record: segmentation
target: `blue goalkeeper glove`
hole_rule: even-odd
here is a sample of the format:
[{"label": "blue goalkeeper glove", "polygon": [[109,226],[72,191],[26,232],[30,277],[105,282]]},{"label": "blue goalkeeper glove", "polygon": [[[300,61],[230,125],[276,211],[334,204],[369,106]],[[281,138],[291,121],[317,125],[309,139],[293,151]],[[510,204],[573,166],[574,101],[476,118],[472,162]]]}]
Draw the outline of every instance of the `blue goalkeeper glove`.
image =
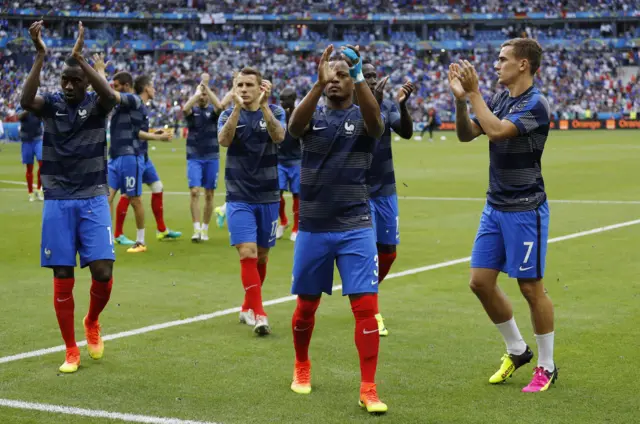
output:
[{"label": "blue goalkeeper glove", "polygon": [[347,56],[354,65],[349,68],[349,72],[351,77],[356,83],[360,83],[365,81],[362,71],[362,63],[361,59],[353,49],[349,48],[345,48],[342,53]]}]

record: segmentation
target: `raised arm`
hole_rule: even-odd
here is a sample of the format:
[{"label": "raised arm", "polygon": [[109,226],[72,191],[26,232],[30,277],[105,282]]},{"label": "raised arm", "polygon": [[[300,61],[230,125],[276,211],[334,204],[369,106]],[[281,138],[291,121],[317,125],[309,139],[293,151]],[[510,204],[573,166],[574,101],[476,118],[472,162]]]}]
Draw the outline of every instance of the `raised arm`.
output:
[{"label": "raised arm", "polygon": [[471,120],[469,116],[466,101],[466,93],[458,77],[459,75],[459,66],[456,64],[451,64],[449,68],[448,76],[450,87],[455,98],[456,114],[456,133],[460,142],[469,142],[482,134],[482,129]]},{"label": "raised arm", "polygon": [[92,56],[93,62],[93,67],[100,76],[106,80],[107,80],[106,72],[106,68],[108,63],[105,63],[104,58],[104,53],[97,53]]},{"label": "raised arm", "polygon": [[233,101],[233,91],[229,91],[223,98],[221,101],[221,110],[226,110],[228,107]]},{"label": "raised arm", "polygon": [[493,114],[485,102],[480,93],[477,74],[474,68],[467,60],[461,62],[462,66],[460,70],[458,78],[465,91],[468,95],[476,117],[479,122],[483,132],[486,134],[491,142],[498,142],[515,137],[519,134],[518,129],[515,124],[508,120],[502,120]]},{"label": "raised arm", "polygon": [[335,64],[332,69],[329,64],[329,59],[333,50],[333,45],[329,45],[325,50],[320,60],[318,71],[318,77],[317,81],[300,103],[294,110],[289,119],[288,126],[288,130],[290,135],[295,138],[300,138],[308,131],[311,120],[316,109],[325,87],[335,76]]},{"label": "raised arm", "polygon": [[349,59],[350,70],[349,71],[352,78],[355,82],[355,91],[367,134],[376,139],[382,136],[384,132],[384,123],[382,119],[378,102],[366,83],[362,74],[362,61],[359,51],[359,47],[346,46],[343,51],[344,55]]},{"label": "raised arm", "polygon": [[218,116],[223,109],[224,111],[223,105],[215,94],[209,87],[210,76],[206,72],[201,75],[202,86],[204,91],[207,95],[211,103],[214,107],[214,111]]},{"label": "raised arm", "polygon": [[229,147],[233,141],[242,108],[243,100],[237,93],[233,93],[234,107],[231,113],[227,114],[228,111],[223,112],[219,120],[218,143],[224,147]]},{"label": "raised arm", "polygon": [[40,112],[44,106],[45,102],[43,97],[36,95],[40,84],[40,75],[46,54],[46,47],[41,36],[43,21],[37,21],[30,26],[29,31],[32,41],[36,49],[36,56],[30,72],[24,84],[20,99],[20,104],[23,109],[36,113]]},{"label": "raised arm", "polygon": [[106,79],[102,76],[91,66],[87,63],[83,56],[82,52],[84,45],[84,28],[81,21],[79,22],[78,33],[78,37],[75,45],[72,51],[73,58],[75,58],[85,74],[89,82],[98,96],[100,105],[107,110],[111,110],[113,107],[120,99],[119,93],[112,89]]},{"label": "raised arm", "polygon": [[414,85],[411,81],[407,80],[400,89],[397,94],[396,99],[400,108],[400,120],[391,120],[390,124],[393,130],[404,139],[410,139],[413,134],[413,120],[407,106],[407,102],[412,93],[415,89]]},{"label": "raised arm", "polygon": [[263,80],[260,88],[262,92],[260,96],[260,110],[262,111],[264,119],[267,125],[267,130],[274,144],[281,144],[285,137],[286,117],[283,109],[279,108],[277,117],[268,105],[268,99],[270,95],[272,86],[270,82],[266,80]]},{"label": "raised arm", "polygon": [[203,84],[199,84],[196,90],[196,93],[190,98],[188,100],[184,105],[183,108],[183,112],[185,116],[185,117],[191,115],[193,106],[195,105],[204,88]]}]

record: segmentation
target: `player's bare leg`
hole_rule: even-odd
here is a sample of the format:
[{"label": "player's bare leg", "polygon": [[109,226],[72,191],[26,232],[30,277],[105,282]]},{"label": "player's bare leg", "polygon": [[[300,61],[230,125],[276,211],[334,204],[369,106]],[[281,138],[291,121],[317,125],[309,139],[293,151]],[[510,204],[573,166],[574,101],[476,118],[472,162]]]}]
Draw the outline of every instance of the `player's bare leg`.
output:
[{"label": "player's bare leg", "polygon": [[199,187],[191,187],[190,190],[190,209],[194,228],[194,232],[191,238],[192,242],[201,242],[201,236],[200,209],[199,205],[200,189]]},{"label": "player's bare leg", "polygon": [[114,216],[113,209],[113,202],[117,191],[111,188],[109,188],[109,192],[108,199],[110,209],[110,213],[112,217]]},{"label": "player's bare leg", "polygon": [[554,342],[554,310],[552,302],[546,293],[542,279],[518,279],[520,290],[527,301],[530,309],[532,323],[538,348],[538,357],[537,366],[534,370],[534,375],[530,384],[523,389],[524,392],[537,392],[547,390],[552,383],[557,379],[558,372],[553,358]]},{"label": "player's bare leg", "polygon": [[65,343],[66,349],[65,362],[60,366],[59,371],[65,373],[71,373],[77,371],[80,364],[80,352],[75,340],[74,317],[74,312],[75,306],[73,294],[73,290],[75,282],[73,267],[53,267],[54,283],[54,303],[55,311],[61,334]]},{"label": "player's bare leg", "polygon": [[101,337],[101,328],[99,322],[99,318],[100,314],[104,309],[110,298],[113,282],[112,272],[113,268],[113,261],[109,260],[98,260],[90,263],[89,266],[92,278],[92,283],[90,291],[90,303],[89,310],[83,321],[88,350],[90,357],[97,360],[102,358],[104,350],[104,344]]},{"label": "player's bare leg", "polygon": [[507,348],[507,354],[502,357],[502,364],[499,370],[490,377],[489,383],[501,383],[511,376],[516,369],[531,361],[533,354],[523,339],[514,319],[512,307],[509,301],[497,285],[497,279],[500,271],[492,269],[480,268],[471,268],[471,274],[470,287],[482,304],[489,317],[501,333]]},{"label": "player's bare leg", "polygon": [[214,190],[205,189],[205,202],[203,214],[203,218],[201,232],[201,241],[209,241],[208,232],[208,228],[212,217],[214,206],[213,204],[214,200]]},{"label": "player's bare leg", "polygon": [[128,249],[127,252],[132,253],[138,253],[145,252],[147,249],[145,243],[145,234],[144,207],[140,196],[136,196],[134,197],[130,197],[130,203],[133,209],[136,223],[137,232],[135,245]]},{"label": "player's bare leg", "polygon": [[[255,317],[253,322],[254,328],[254,332],[259,335],[268,335],[271,331],[266,314],[263,307],[261,290],[262,282],[258,266],[258,247],[256,243],[243,243],[235,246],[239,254],[241,266],[241,279],[243,287],[245,291],[245,296],[240,315],[240,321],[249,325],[252,325],[251,318]],[[268,248],[265,253],[268,255]]]},{"label": "player's bare leg", "polygon": [[377,368],[380,336],[377,321],[375,317],[377,310],[377,293],[364,293],[366,294],[350,295],[349,297],[353,314],[355,319],[355,343],[359,354],[361,373],[361,381],[359,405],[371,413],[383,413],[387,411],[387,405],[380,401],[377,392],[375,381],[375,376]]},{"label": "player's bare leg", "polygon": [[293,380],[291,384],[291,390],[299,394],[309,394],[311,391],[311,365],[308,353],[310,342],[315,324],[315,314],[320,303],[321,295],[314,296],[304,295],[299,295],[297,301],[297,305],[292,318],[292,323],[293,339],[295,351],[295,357]]}]

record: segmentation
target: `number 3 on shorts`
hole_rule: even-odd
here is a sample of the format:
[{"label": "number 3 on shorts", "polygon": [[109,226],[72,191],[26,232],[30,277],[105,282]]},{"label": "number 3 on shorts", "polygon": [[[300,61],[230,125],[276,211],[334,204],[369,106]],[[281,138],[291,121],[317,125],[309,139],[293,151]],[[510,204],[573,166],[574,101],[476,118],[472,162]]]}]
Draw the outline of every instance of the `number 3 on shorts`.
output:
[{"label": "number 3 on shorts", "polygon": [[378,273],[379,267],[379,259],[378,255],[375,255],[374,259],[375,263],[375,268],[373,272],[376,277],[380,276],[379,275],[379,271]]}]

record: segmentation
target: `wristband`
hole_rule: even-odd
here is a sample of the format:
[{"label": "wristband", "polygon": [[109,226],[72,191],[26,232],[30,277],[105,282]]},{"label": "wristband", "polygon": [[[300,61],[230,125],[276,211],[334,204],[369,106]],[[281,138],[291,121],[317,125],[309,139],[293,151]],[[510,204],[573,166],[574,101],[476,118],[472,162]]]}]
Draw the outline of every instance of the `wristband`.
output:
[{"label": "wristband", "polygon": [[360,57],[356,53],[356,52],[349,48],[345,48],[343,52],[350,60],[352,63],[357,62],[349,68],[349,72],[351,77],[356,83],[360,83],[364,81],[364,77],[362,73],[362,62]]}]

